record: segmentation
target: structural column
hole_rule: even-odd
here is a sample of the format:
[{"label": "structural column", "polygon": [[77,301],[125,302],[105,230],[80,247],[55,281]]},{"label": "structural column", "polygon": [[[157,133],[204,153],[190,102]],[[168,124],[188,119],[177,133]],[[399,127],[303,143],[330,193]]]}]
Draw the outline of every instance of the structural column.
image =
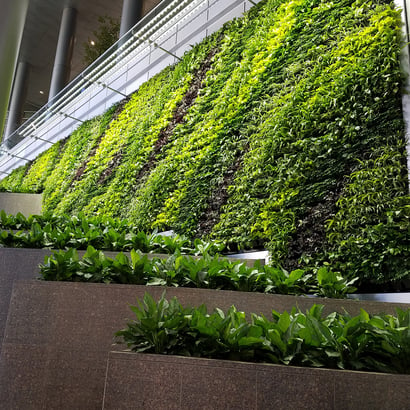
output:
[{"label": "structural column", "polygon": [[142,13],[142,8],[143,0],[123,0],[123,4],[120,29],[120,38],[126,33],[140,20]]},{"label": "structural column", "polygon": [[53,69],[48,101],[50,102],[65,86],[67,83],[69,78],[71,67],[71,62],[75,36],[75,33],[77,10],[70,7],[66,7],[63,11],[58,40],[56,54]]},{"label": "structural column", "polygon": [[402,19],[403,45],[401,49],[401,66],[402,70],[405,74],[403,85],[402,100],[403,114],[405,125],[406,151],[407,155],[408,182],[410,188],[410,49],[409,45],[410,37],[410,0],[395,0],[394,3],[402,12]]},{"label": "structural column", "polygon": [[30,0],[2,0],[1,5],[0,30],[0,135],[2,135],[9,101],[11,88],[21,42],[29,1]]},{"label": "structural column", "polygon": [[4,134],[7,140],[13,132],[18,128],[21,123],[23,115],[23,108],[26,96],[28,81],[30,66],[26,61],[20,61],[18,64],[14,80],[14,84],[9,106],[9,111],[7,123],[6,130]]}]

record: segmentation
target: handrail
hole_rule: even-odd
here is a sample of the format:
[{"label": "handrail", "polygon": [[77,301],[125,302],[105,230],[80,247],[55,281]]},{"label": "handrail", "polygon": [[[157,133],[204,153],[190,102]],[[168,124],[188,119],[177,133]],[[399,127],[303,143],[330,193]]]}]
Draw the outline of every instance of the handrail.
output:
[{"label": "handrail", "polygon": [[[114,93],[120,94],[122,98],[126,96],[122,89],[116,89],[106,84],[109,76],[121,73],[126,63],[141,55],[152,47],[159,47],[162,51],[168,52],[158,45],[160,38],[163,37],[180,23],[194,13],[209,0],[163,0],[103,54],[64,88],[47,104],[38,111],[16,130],[6,141],[2,141],[0,148],[0,176],[8,174],[13,170],[16,158],[26,162],[32,159],[26,156],[25,151],[34,143],[40,141],[44,144],[54,144],[56,140],[51,141],[39,134],[39,129],[43,127],[51,127],[61,116],[72,119],[78,122],[82,122],[88,119],[87,115],[76,117],[75,112],[76,108],[83,99],[89,99],[101,92],[101,88],[108,88]],[[45,150],[49,146],[44,146],[37,154]],[[174,54],[169,53],[178,59]]]}]

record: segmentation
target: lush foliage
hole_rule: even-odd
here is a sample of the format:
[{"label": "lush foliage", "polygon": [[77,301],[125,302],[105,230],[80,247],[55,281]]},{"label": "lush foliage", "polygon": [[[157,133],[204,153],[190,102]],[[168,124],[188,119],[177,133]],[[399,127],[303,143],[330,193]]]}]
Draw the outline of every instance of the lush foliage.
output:
[{"label": "lush foliage", "polygon": [[209,315],[204,305],[197,308],[184,307],[174,298],[168,301],[163,297],[157,302],[147,293],[142,304],[139,300],[137,306],[130,306],[138,319],[129,323],[126,328],[115,334],[134,351],[140,352],[272,363],[289,365],[346,369],[410,374],[410,310],[404,311],[397,309],[397,316],[383,314],[371,316],[362,309],[358,316],[335,313],[323,317],[323,305],[315,305],[305,313],[294,309],[290,312],[279,313],[273,310],[271,319],[253,314],[249,321],[245,314],[232,307],[225,313],[217,308]]},{"label": "lush foliage", "polygon": [[100,249],[112,251],[128,251],[132,249],[136,249],[142,252],[161,253],[167,253],[171,254],[177,252],[199,255],[204,253],[212,255],[223,250],[223,244],[217,241],[205,241],[198,238],[193,241],[184,236],[178,235],[165,236],[155,232],[150,234],[140,231],[126,221],[112,218],[106,216],[86,217],[81,214],[75,216],[46,214],[40,215],[32,215],[27,218],[20,213],[16,215],[7,215],[4,211],[0,211],[0,245],[7,247],[42,248],[65,249],[65,248],[86,249],[90,246]]},{"label": "lush foliage", "polygon": [[15,172],[0,183],[0,189],[44,191],[44,209],[60,214],[84,212],[88,215],[104,215],[129,219],[140,231],[172,229],[190,237],[209,237],[224,241],[229,249],[263,247],[270,249],[274,264],[291,271],[300,268],[314,271],[324,265],[351,278],[359,276],[362,283],[391,281],[408,277],[410,270],[410,212],[401,99],[402,75],[400,67],[401,33],[400,13],[388,0],[264,0],[254,7],[243,18],[234,20],[187,53],[179,64],[167,69],[141,86],[131,98],[102,118],[84,124],[58,149],[49,154],[52,165],[44,158]]},{"label": "lush foliage", "polygon": [[[401,242],[409,226],[409,215],[402,206],[410,201],[407,194],[406,171],[403,161],[401,111],[399,94],[401,78],[399,63],[399,15],[388,6],[359,2],[322,2],[313,8],[299,8],[299,18],[272,68],[263,104],[256,107],[249,122],[250,148],[233,185],[229,187],[230,197],[214,230],[214,236],[247,246],[257,241],[268,242],[274,258],[290,265],[330,259],[353,274],[375,281],[409,275],[409,248]],[[383,167],[386,162],[377,160],[385,150],[395,151],[396,157],[388,172],[372,167],[360,175],[367,180],[361,188],[376,192],[380,185],[373,186],[374,179],[387,182],[382,189],[386,194],[379,195],[379,210],[363,210],[360,203],[348,200],[347,180],[345,176],[359,171],[371,157]],[[371,212],[373,220],[370,226],[363,222],[361,236],[351,213]],[[374,238],[367,247],[364,242],[371,234],[373,224],[381,224],[380,230],[386,230],[386,235]],[[395,225],[386,226],[388,213],[401,213]],[[336,222],[331,223],[342,218],[345,229],[335,236]],[[377,258],[396,261],[396,265],[378,264]],[[357,249],[344,245],[347,238],[358,243]],[[350,213],[339,209],[347,198]],[[386,173],[395,173],[394,183],[389,182]],[[394,249],[394,255],[387,250]]]},{"label": "lush foliage", "polygon": [[[120,253],[114,258],[106,257],[104,253],[89,246],[81,260],[75,248],[64,251],[55,252],[50,256],[46,256],[44,264],[40,266],[40,273],[44,280],[63,281],[77,281],[187,287],[287,294],[303,294],[308,293],[328,297],[342,298],[347,294],[356,290],[352,285],[356,280],[348,281],[324,267],[317,270],[316,274],[307,274],[300,268],[289,273],[282,269],[269,266],[262,266],[256,262],[254,267],[249,267],[245,263],[222,258],[218,255],[212,256],[204,250],[203,243],[196,243],[196,247],[193,253],[200,254],[201,258],[181,254],[177,249],[173,255],[166,258],[143,254],[138,250],[131,249],[129,258],[126,254]],[[169,244],[161,238],[156,241],[152,245],[155,250],[170,251]]]},{"label": "lush foliage", "polygon": [[65,143],[59,166],[55,168],[45,183],[43,203],[43,211],[54,212],[56,209],[66,197],[67,193],[82,173],[84,168],[89,161],[89,158],[99,145],[101,139],[105,134],[112,118],[115,112],[115,107],[113,107],[102,116],[95,118],[82,124],[69,138]]},{"label": "lush foliage", "polygon": [[[28,167],[15,170],[8,178],[0,182],[1,189],[13,191],[12,186],[9,186],[9,183],[15,183],[16,179],[19,180],[19,192],[36,193],[41,193],[44,189],[44,184],[58,162],[61,149],[64,144],[60,141],[59,141],[37,157]],[[23,169],[25,169],[24,177],[20,180],[19,173]]]},{"label": "lush foliage", "polygon": [[21,185],[23,184],[24,178],[29,168],[29,164],[18,168],[13,171],[8,177],[3,179],[0,183],[0,192],[24,192],[23,189],[20,189]]},{"label": "lush foliage", "polygon": [[335,268],[350,272],[354,275],[359,274],[364,278],[380,282],[408,275],[410,271],[410,204],[408,196],[400,195],[407,190],[407,182],[406,175],[396,174],[400,170],[403,157],[401,150],[386,146],[381,148],[379,152],[372,158],[362,162],[359,169],[351,174],[344,193],[338,203],[338,210],[334,218],[328,221],[327,232],[329,243],[328,257]]}]

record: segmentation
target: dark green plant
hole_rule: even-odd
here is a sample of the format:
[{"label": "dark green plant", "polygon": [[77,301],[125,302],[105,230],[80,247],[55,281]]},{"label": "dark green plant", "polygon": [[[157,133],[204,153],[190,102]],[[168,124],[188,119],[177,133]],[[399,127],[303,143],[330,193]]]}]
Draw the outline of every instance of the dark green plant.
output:
[{"label": "dark green plant", "polygon": [[397,309],[397,316],[382,314],[371,316],[362,309],[360,314],[356,316],[334,313],[323,317],[323,305],[313,305],[311,309],[305,313],[294,309],[289,313],[272,311],[272,319],[252,314],[249,321],[244,312],[238,312],[233,305],[226,313],[217,308],[209,315],[204,304],[198,308],[184,307],[174,298],[169,301],[163,295],[157,303],[147,292],[142,302],[130,307],[136,316],[136,320],[129,322],[126,328],[117,332],[116,336],[133,351],[140,352],[166,354],[273,363],[289,365],[410,374],[410,309],[404,311]]},{"label": "dark green plant", "polygon": [[174,299],[168,302],[165,298],[161,298],[157,304],[147,292],[144,297],[143,304],[138,301],[139,306],[131,306],[131,308],[139,320],[139,324],[134,326],[131,323],[129,329],[122,331],[121,336],[134,345],[137,351],[141,352],[145,351],[158,353],[169,352],[181,345],[181,338],[178,331],[182,331],[188,322],[187,313],[178,302]]},{"label": "dark green plant", "polygon": [[78,254],[75,249],[70,249],[67,251],[63,251],[55,252],[52,258],[47,256],[46,255],[44,263],[41,267],[41,275],[44,280],[57,281],[79,281],[77,272],[78,274],[80,267]]},{"label": "dark green plant", "polygon": [[338,202],[338,211],[334,217],[327,222],[327,235],[329,242],[328,258],[331,264],[336,268],[360,277],[362,282],[382,283],[388,280],[400,279],[408,277],[410,270],[410,197],[406,194],[408,190],[408,182],[407,175],[402,168],[403,151],[404,147],[395,148],[386,146],[375,152],[374,158],[361,162],[358,170],[351,174],[349,181],[344,193]]},{"label": "dark green plant", "polygon": [[301,269],[297,269],[289,273],[281,268],[273,267],[266,267],[265,270],[268,274],[270,278],[271,282],[267,290],[276,293],[288,294],[295,293],[304,293],[309,286],[309,282],[313,276],[311,274],[307,274]]},{"label": "dark green plant", "polygon": [[154,232],[150,234],[140,231],[135,233],[135,227],[126,220],[122,220],[111,218],[105,216],[87,217],[81,214],[75,216],[65,215],[56,215],[48,213],[41,215],[31,215],[27,218],[19,212],[16,216],[7,215],[4,211],[0,211],[0,228],[9,232],[3,231],[0,240],[1,245],[9,247],[22,247],[62,249],[67,248],[85,249],[89,246],[104,250],[117,251],[128,251],[136,249],[146,253],[163,253],[172,254],[176,252],[199,255],[204,254],[215,254],[224,248],[222,243],[214,241],[205,241],[197,238],[193,241],[182,235],[165,236]]},{"label": "dark green plant", "polygon": [[[212,256],[206,254],[199,258],[187,255],[182,255],[178,252],[166,258],[153,257],[149,258],[138,250],[131,249],[130,257],[120,252],[114,259],[105,256],[103,252],[89,246],[84,256],[80,261],[76,250],[70,248],[66,259],[62,251],[46,257],[44,265],[40,265],[40,273],[45,280],[60,280],[79,281],[167,286],[176,286],[215,289],[234,290],[249,292],[260,292],[286,294],[303,294],[307,293],[336,298],[342,298],[356,289],[350,285],[355,281],[349,281],[340,276],[329,271],[325,268],[319,269],[316,276],[299,269],[289,273],[278,268],[256,264],[252,268],[239,261],[232,262],[218,255]],[[61,273],[67,265],[69,273],[65,279]],[[13,240],[9,237],[4,237],[8,242]]]},{"label": "dark green plant", "polygon": [[[402,45],[401,14],[391,1],[343,0],[330,2],[323,0],[265,0],[254,7],[240,19],[232,21],[184,55],[179,63],[166,69],[145,83],[125,102],[102,117],[85,123],[69,137],[59,150],[14,172],[0,182],[0,189],[14,191],[44,187],[44,208],[59,214],[85,212],[88,216],[101,215],[125,218],[139,231],[172,230],[190,238],[213,238],[225,244],[227,249],[264,248],[270,250],[273,266],[283,266],[290,274],[279,283],[292,289],[298,269],[312,273],[324,265],[335,274],[331,280],[336,284],[338,275],[351,279],[359,277],[358,286],[407,279],[410,271],[409,239],[409,201],[403,116],[401,103],[402,77],[400,58]],[[124,229],[109,233],[111,244],[119,249],[119,243],[140,242],[143,248],[154,238],[136,237]],[[90,227],[88,245],[109,249]],[[79,230],[68,246],[84,247]],[[252,280],[244,279],[240,286],[251,288],[260,280],[256,274]],[[175,248],[170,238],[157,247]],[[330,287],[331,291],[343,292],[341,284]],[[12,244],[12,237],[3,240]]]},{"label": "dark green plant", "polygon": [[353,293],[358,289],[351,285],[353,285],[359,278],[355,278],[351,280],[347,280],[339,274],[329,270],[327,267],[322,267],[317,270],[318,291],[318,295],[326,297],[335,298],[342,298],[350,293]]}]

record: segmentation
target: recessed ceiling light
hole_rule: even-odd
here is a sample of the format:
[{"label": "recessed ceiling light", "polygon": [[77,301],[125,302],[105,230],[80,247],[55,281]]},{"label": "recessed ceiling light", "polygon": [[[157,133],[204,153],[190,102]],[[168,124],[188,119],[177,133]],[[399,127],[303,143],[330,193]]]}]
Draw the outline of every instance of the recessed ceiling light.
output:
[{"label": "recessed ceiling light", "polygon": [[40,90],[39,93],[43,95],[44,93],[44,91]]}]

